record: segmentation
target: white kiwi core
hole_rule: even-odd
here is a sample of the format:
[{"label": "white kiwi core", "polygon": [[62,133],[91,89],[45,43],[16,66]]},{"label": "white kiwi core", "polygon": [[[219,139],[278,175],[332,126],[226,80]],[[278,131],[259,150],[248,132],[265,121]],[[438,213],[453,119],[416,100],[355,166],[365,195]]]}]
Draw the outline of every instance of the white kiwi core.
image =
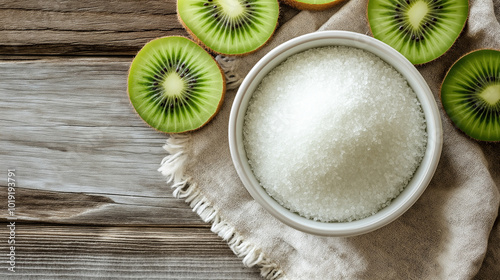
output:
[{"label": "white kiwi core", "polygon": [[237,0],[219,0],[220,5],[222,8],[225,14],[231,18],[236,18],[244,13],[244,9],[241,2]]},{"label": "white kiwi core", "polygon": [[427,3],[423,1],[417,1],[411,7],[408,11],[408,15],[409,21],[412,26],[414,29],[418,29],[421,25],[422,20],[423,20],[428,13],[429,12],[429,8]]},{"label": "white kiwi core", "polygon": [[164,94],[165,96],[170,97],[175,97],[182,96],[182,94],[185,88],[185,83],[181,77],[176,73],[170,73],[165,79],[163,83],[163,88],[165,89]]},{"label": "white kiwi core", "polygon": [[494,84],[496,85],[491,85],[485,88],[479,95],[481,98],[489,104],[493,106],[499,102],[500,100],[500,84]]}]

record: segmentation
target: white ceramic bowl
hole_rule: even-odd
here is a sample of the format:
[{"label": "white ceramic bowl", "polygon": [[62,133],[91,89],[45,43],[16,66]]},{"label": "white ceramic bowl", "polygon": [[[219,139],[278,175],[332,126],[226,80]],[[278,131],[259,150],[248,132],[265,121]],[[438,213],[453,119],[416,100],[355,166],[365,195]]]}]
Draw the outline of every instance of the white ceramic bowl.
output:
[{"label": "white ceramic bowl", "polygon": [[[426,189],[436,169],[440,157],[442,146],[442,127],[439,112],[433,96],[426,82],[414,66],[402,55],[391,47],[378,40],[366,35],[344,31],[325,31],[307,34],[290,40],[275,48],[263,57],[250,71],[239,88],[230,113],[229,128],[229,143],[232,159],[237,172],[242,182],[253,198],[275,217],[293,228],[312,234],[334,236],[353,236],[369,232],[379,228],[395,220],[412,206]],[[302,217],[290,211],[282,206],[266,193],[253,174],[249,165],[244,148],[242,128],[247,107],[252,94],[264,76],[288,57],[311,48],[337,45],[354,47],[368,51],[378,56],[391,65],[403,75],[416,93],[425,115],[428,137],[426,152],[421,163],[412,179],[401,194],[387,206],[374,215],[358,220],[350,222],[336,222],[328,223],[316,221]]]}]

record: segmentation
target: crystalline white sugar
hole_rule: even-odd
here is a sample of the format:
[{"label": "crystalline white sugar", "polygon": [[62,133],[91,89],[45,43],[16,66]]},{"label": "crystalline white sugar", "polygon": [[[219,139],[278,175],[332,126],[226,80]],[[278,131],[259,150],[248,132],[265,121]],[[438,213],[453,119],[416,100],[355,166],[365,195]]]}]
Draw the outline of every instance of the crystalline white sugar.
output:
[{"label": "crystalline white sugar", "polygon": [[261,184],[272,197],[285,207],[307,218],[322,221],[351,221],[369,216],[383,208],[403,190],[423,158],[427,139],[425,119],[416,95],[401,74],[377,56],[359,49],[347,47],[323,47],[309,50],[292,56],[275,68],[266,76],[253,94],[246,112],[243,131],[245,149],[253,172]]}]

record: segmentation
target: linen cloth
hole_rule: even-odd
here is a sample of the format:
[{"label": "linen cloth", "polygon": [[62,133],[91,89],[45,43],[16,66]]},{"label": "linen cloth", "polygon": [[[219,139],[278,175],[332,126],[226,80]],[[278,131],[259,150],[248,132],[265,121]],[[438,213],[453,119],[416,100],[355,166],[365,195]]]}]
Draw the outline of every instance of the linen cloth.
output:
[{"label": "linen cloth", "polygon": [[[228,146],[228,125],[229,113],[239,82],[259,59],[277,45],[299,35],[324,30],[346,30],[370,35],[366,14],[367,0],[347,0],[328,10],[319,12],[298,11],[285,7],[282,11],[281,23],[274,36],[263,49],[244,57],[217,57],[227,76],[229,89],[222,109],[210,123],[200,130],[179,136],[172,135],[164,146],[168,153],[159,170],[166,176],[175,196],[186,200],[202,219],[212,224],[212,230],[226,240],[235,253],[242,258],[245,265],[261,267],[262,277],[270,279],[500,279],[500,224],[496,221],[500,200],[500,143],[483,143],[471,139],[454,127],[440,107],[444,133],[443,150],[439,165],[431,183],[416,204],[394,222],[376,231],[356,237],[321,237],[300,232],[285,225],[266,212],[247,192],[233,168]],[[475,49],[490,48],[500,49],[500,0],[470,0],[469,18],[463,32],[451,50],[437,60],[417,67],[429,85],[440,108],[439,89],[446,72],[459,57]]]}]

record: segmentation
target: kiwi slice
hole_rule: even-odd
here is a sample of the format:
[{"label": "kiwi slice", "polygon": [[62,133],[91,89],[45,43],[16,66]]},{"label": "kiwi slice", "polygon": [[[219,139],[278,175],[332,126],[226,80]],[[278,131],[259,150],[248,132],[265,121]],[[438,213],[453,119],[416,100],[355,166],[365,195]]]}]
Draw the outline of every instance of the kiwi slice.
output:
[{"label": "kiwi slice", "polygon": [[288,5],[301,10],[324,10],[329,8],[333,6],[342,1],[343,0],[281,0]]},{"label": "kiwi slice", "polygon": [[177,0],[177,11],[180,21],[194,39],[216,53],[231,55],[239,55],[255,51],[265,44],[271,37],[277,25],[279,13],[279,5],[277,0]]},{"label": "kiwi slice", "polygon": [[398,51],[414,64],[423,64],[433,60],[444,54],[454,43],[462,31],[468,16],[468,0],[369,0],[367,14],[370,28],[374,37],[386,43]]},{"label": "kiwi slice", "polygon": [[500,50],[494,50],[484,49],[472,52],[460,58],[449,70],[441,86],[441,98],[443,106],[448,116],[457,127],[474,139],[485,141],[500,141]]},{"label": "kiwi slice", "polygon": [[211,55],[193,41],[183,37],[171,36],[153,40],[148,43],[138,52],[131,65],[128,78],[128,92],[130,100],[137,113],[144,121],[157,130],[169,133],[179,133],[198,129],[208,122],[219,111],[225,92],[225,79],[218,65]]}]

